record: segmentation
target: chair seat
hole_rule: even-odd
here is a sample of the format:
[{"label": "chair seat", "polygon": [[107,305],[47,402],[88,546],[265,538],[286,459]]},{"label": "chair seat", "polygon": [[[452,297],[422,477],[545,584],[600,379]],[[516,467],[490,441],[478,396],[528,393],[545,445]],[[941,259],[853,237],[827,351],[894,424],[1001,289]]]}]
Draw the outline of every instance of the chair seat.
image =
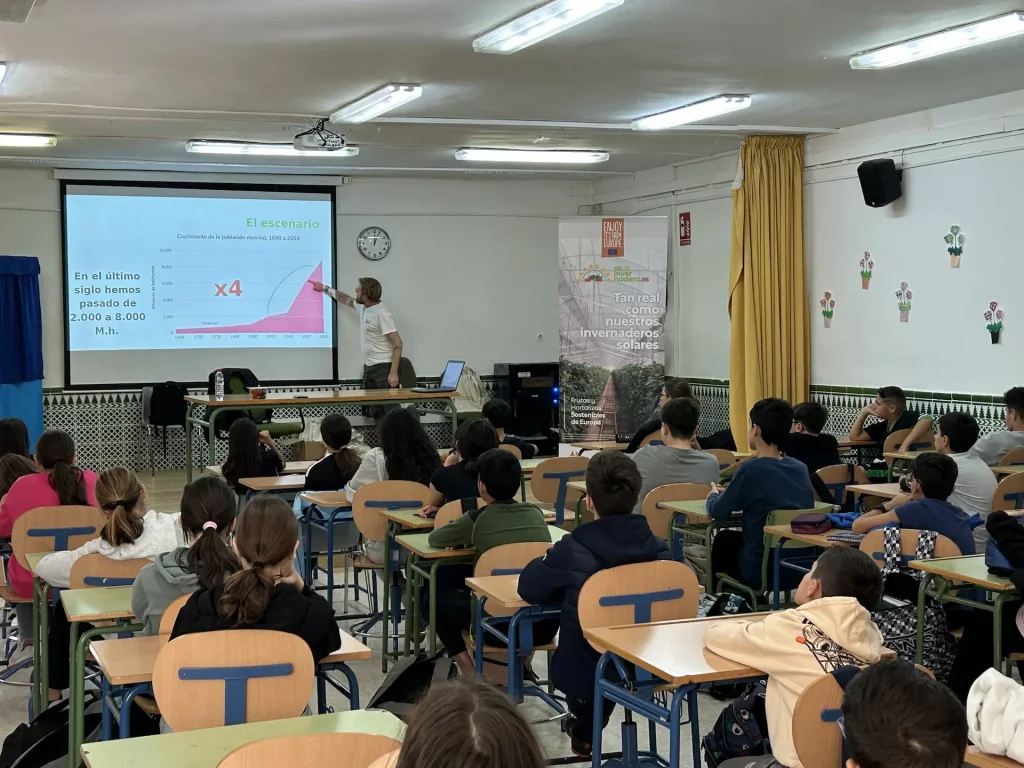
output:
[{"label": "chair seat", "polygon": [[32,597],[26,598],[17,595],[9,585],[0,585],[0,597],[6,604],[21,604],[32,603]]},{"label": "chair seat", "polygon": [[1014,653],[1009,655],[1009,661],[1014,662],[1019,662],[1024,661],[1024,653]]},{"label": "chair seat", "polygon": [[137,696],[134,701],[142,710],[148,714],[155,716],[160,716],[160,711],[155,700],[148,696]]},{"label": "chair seat", "polygon": [[[485,643],[484,648],[484,655],[487,659],[504,662],[507,661],[507,648],[502,646],[490,645]],[[462,632],[463,639],[469,652],[473,653],[475,649],[474,641],[467,630]],[[534,646],[534,652],[542,652],[553,651],[558,647],[555,642]]]},{"label": "chair seat", "polygon": [[364,569],[383,570],[383,564],[376,563],[365,555],[358,555],[353,562],[353,567],[359,569]]}]

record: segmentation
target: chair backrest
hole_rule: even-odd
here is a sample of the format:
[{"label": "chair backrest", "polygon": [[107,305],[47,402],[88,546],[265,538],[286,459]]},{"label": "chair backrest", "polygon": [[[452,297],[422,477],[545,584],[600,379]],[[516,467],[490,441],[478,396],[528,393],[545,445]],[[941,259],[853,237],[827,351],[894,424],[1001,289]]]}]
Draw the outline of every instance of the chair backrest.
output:
[{"label": "chair backrest", "polygon": [[531,488],[534,498],[543,503],[554,503],[557,525],[563,525],[566,504],[573,503],[583,494],[579,491],[568,488],[568,482],[583,481],[589,461],[589,457],[556,457],[545,460],[536,466],[531,477]]},{"label": "chair backrest", "polygon": [[383,510],[417,509],[426,505],[431,499],[430,487],[411,481],[389,480],[369,483],[359,488],[352,502],[353,518],[360,533],[368,540],[384,541],[387,530],[387,520],[379,513]]},{"label": "chair backrest", "polygon": [[1007,452],[1000,461],[1000,466],[1005,466],[1024,465],[1024,448],[1018,448]]},{"label": "chair backrest", "polygon": [[279,737],[252,742],[237,748],[220,761],[217,768],[264,768],[269,765],[278,768],[321,768],[341,764],[348,768],[368,768],[380,759],[388,757],[400,747],[400,742],[389,737],[364,733],[349,733],[341,732]]},{"label": "chair backrest", "polygon": [[842,734],[839,723],[843,698],[843,690],[831,674],[826,674],[813,682],[801,693],[794,708],[792,723],[792,736],[797,755],[804,768],[835,768],[841,764],[842,746]]},{"label": "chair backrest", "polygon": [[[696,617],[700,588],[697,578],[689,566],[677,561],[661,560],[620,566],[600,571],[588,578],[580,592],[578,600],[578,614],[582,629],[692,618]],[[602,654],[604,649],[595,647]]]},{"label": "chair backrest", "polygon": [[715,456],[718,460],[720,470],[723,470],[737,463],[738,459],[733,452],[726,449],[721,449],[716,448],[712,449],[706,449],[705,452]]},{"label": "chair backrest", "polygon": [[400,752],[401,750],[397,749],[392,752],[383,755],[370,764],[369,768],[396,768]]},{"label": "chair backrest", "polygon": [[277,631],[234,629],[181,636],[169,642],[159,653],[153,669],[153,689],[161,714],[174,731],[179,731],[297,717],[301,715],[307,704],[313,688],[314,664],[307,644],[297,636]]},{"label": "chair backrest", "polygon": [[12,534],[12,547],[17,560],[26,570],[30,570],[26,559],[27,554],[69,550],[78,548],[88,541],[98,537],[107,520],[99,509],[89,506],[56,506],[52,507],[40,507],[29,511],[15,521]]},{"label": "chair backrest", "polygon": [[[518,575],[530,562],[539,557],[543,557],[551,547],[551,543],[541,542],[523,542],[497,546],[490,549],[481,556],[474,567],[474,576]],[[485,607],[486,612],[492,616],[511,616],[516,610],[506,610],[495,605],[488,603]]]},{"label": "chair backrest", "polygon": [[662,486],[652,489],[642,501],[642,514],[647,519],[652,532],[661,539],[668,540],[670,536],[669,531],[669,523],[676,513],[670,510],[658,508],[659,503],[673,501],[702,500],[707,497],[711,489],[710,485],[691,483],[676,483]]},{"label": "chair backrest", "polygon": [[74,563],[71,569],[69,583],[72,589],[99,587],[128,586],[132,585],[141,569],[153,561],[146,559],[115,560],[100,554],[94,553],[80,558]]},{"label": "chair backrest", "polygon": [[154,388],[151,386],[144,386],[142,389],[142,424],[146,426],[150,425],[151,410],[152,400]]},{"label": "chair backrest", "polygon": [[1016,473],[1002,477],[993,495],[992,507],[993,511],[1020,509],[1024,508],[1024,473]]},{"label": "chair backrest", "polygon": [[650,445],[664,445],[664,444],[660,430],[658,430],[649,434],[643,439],[639,445],[639,447],[644,447]]},{"label": "chair backrest", "polygon": [[[884,529],[879,529],[868,533],[860,543],[859,548],[873,559],[880,569],[885,566],[885,548]],[[901,559],[904,566],[916,558],[920,531],[913,529],[901,529]],[[942,535],[937,535],[933,557],[938,558],[960,557],[962,554],[958,546],[950,539]]]},{"label": "chair backrest", "polygon": [[508,452],[513,454],[517,459],[522,460],[522,452],[517,446],[510,444],[503,443],[498,446],[501,450],[509,451]]},{"label": "chair backrest", "polygon": [[191,595],[185,593],[177,598],[168,605],[163,614],[159,626],[159,635],[170,635],[172,631],[179,613]]},{"label": "chair backrest", "polygon": [[846,464],[837,464],[821,468],[817,472],[818,476],[833,495],[833,499],[818,499],[819,501],[843,503],[846,486],[850,484],[864,484],[868,483],[867,471],[863,467]]},{"label": "chair backrest", "polygon": [[[464,512],[462,506],[463,500],[455,500],[440,507],[434,519],[434,528],[440,528],[460,518]],[[487,504],[483,499],[478,497],[476,500],[478,510]]]},{"label": "chair backrest", "polygon": [[[889,434],[883,445],[883,452],[888,453],[897,452],[912,430],[910,428],[895,431]],[[923,436],[916,442],[911,444],[908,448],[909,451],[915,451],[934,450],[934,435],[929,433]],[[887,463],[891,464],[893,459],[886,459]]]}]

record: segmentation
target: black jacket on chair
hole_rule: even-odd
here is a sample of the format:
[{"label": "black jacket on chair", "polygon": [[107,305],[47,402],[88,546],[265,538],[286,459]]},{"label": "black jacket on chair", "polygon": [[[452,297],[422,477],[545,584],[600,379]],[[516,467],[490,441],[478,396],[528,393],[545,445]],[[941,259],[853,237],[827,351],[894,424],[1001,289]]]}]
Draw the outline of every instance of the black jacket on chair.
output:
[{"label": "black jacket on chair", "polygon": [[600,657],[585,638],[579,622],[578,609],[579,593],[588,578],[599,571],[618,566],[670,558],[666,543],[651,532],[647,519],[640,515],[628,513],[609,516],[585,523],[555,544],[543,558],[537,558],[526,566],[519,579],[519,595],[535,606],[561,604],[560,636],[549,672],[553,684],[569,697],[584,700],[593,699],[595,670]]}]

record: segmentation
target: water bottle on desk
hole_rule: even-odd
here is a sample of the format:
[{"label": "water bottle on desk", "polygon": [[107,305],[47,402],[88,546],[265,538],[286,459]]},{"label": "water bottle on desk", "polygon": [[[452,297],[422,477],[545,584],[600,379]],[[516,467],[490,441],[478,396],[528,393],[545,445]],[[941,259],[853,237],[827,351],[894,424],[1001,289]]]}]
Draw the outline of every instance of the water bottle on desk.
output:
[{"label": "water bottle on desk", "polygon": [[222,400],[225,393],[225,379],[222,370],[218,369],[215,375],[214,387],[215,391],[215,395],[218,400]]}]

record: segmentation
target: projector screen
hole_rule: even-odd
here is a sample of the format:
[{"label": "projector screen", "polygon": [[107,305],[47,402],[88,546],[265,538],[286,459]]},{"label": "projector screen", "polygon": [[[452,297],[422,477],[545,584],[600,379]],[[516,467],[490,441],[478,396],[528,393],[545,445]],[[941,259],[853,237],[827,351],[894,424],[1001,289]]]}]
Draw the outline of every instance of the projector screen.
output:
[{"label": "projector screen", "polygon": [[66,386],[83,388],[129,386],[173,380],[184,383],[206,383],[210,372],[221,367],[250,367],[262,383],[335,381],[337,377],[335,315],[331,299],[312,290],[310,279],[334,285],[334,187],[270,187],[69,182],[62,185],[64,220]]}]

